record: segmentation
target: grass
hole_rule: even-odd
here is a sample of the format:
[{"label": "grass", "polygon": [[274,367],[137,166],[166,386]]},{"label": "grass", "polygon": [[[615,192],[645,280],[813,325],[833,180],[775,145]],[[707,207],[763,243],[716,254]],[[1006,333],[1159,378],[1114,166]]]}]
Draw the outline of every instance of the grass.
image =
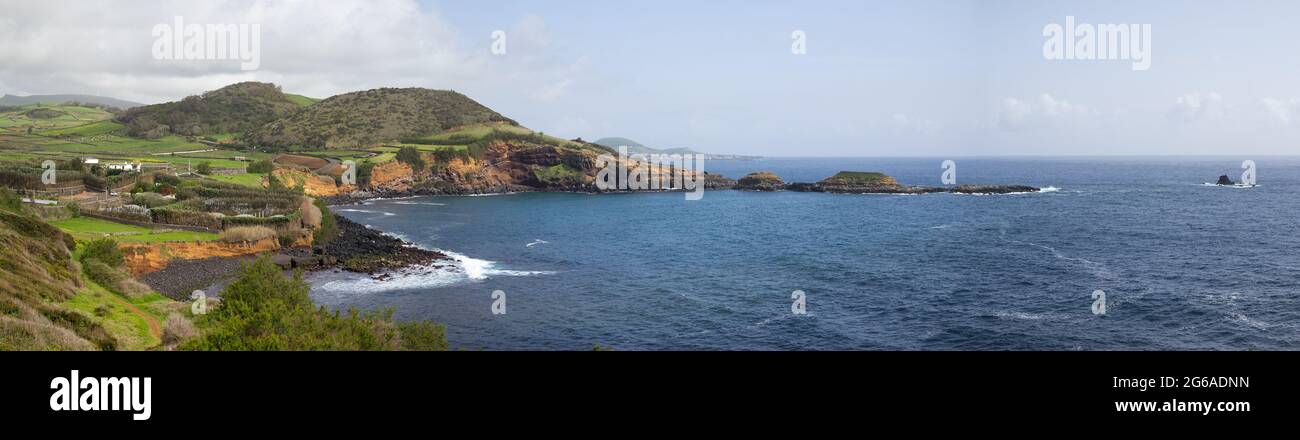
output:
[{"label": "grass", "polygon": [[91,281],[85,280],[85,287],[73,297],[62,304],[64,307],[81,312],[105,328],[120,344],[119,349],[128,350],[143,350],[157,346],[161,342],[158,335],[154,334],[151,325],[158,325],[171,313],[184,309],[185,303],[174,301],[155,292],[133,298],[117,294]]},{"label": "grass", "polygon": [[265,174],[253,173],[241,173],[243,174],[229,175],[214,175],[206,176],[210,179],[228,183],[232,183],[252,188],[262,188],[262,180]]},{"label": "grass", "polygon": [[845,183],[860,184],[866,184],[879,183],[888,180],[890,177],[882,173],[874,172],[860,172],[842,171],[825,180],[828,181],[833,181]]},{"label": "grass", "polygon": [[218,234],[198,232],[151,229],[138,226],[123,224],[95,218],[83,217],[78,217],[50,222],[53,225],[71,234],[79,241],[90,241],[110,234],[118,242],[145,243],[211,241],[218,238]]},{"label": "grass", "polygon": [[560,183],[577,183],[582,181],[584,174],[564,164],[558,164],[554,166],[538,169],[534,172],[536,177],[541,181],[549,184]]},{"label": "grass", "polygon": [[[134,306],[141,311],[146,310],[124,296],[115,294],[91,281],[86,280],[86,287],[62,305],[68,308],[82,313],[100,325],[120,343],[119,349],[128,350],[143,350],[158,345],[161,341],[151,330],[149,319],[132,311],[130,306]],[[154,294],[135,300],[147,304],[157,301],[171,301],[164,297]]]},{"label": "grass", "polygon": [[291,102],[300,106],[306,107],[316,103],[320,101],[320,99],[312,98],[300,95],[295,94],[291,94],[285,93],[285,97]]}]

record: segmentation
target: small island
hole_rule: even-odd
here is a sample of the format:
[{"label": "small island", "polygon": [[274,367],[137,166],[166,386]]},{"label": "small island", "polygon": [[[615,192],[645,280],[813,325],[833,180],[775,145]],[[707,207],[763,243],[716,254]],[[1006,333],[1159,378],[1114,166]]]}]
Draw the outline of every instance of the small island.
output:
[{"label": "small island", "polygon": [[842,171],[817,183],[786,183],[778,176],[771,172],[758,172],[747,175],[738,180],[733,189],[748,191],[773,191],[818,192],[842,194],[917,194],[940,193],[973,194],[1007,194],[1040,192],[1040,188],[1022,185],[1005,185],[971,184],[946,187],[936,187],[899,184],[894,178],[882,173],[874,172]]}]

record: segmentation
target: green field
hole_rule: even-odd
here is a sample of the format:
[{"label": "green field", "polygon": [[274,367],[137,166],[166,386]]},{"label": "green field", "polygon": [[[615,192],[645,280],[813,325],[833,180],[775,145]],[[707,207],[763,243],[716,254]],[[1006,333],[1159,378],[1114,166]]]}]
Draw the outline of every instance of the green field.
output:
[{"label": "green field", "polygon": [[294,94],[284,93],[285,96],[289,101],[301,106],[306,107],[320,101],[320,99],[312,98],[300,95]]},{"label": "green field", "polygon": [[79,241],[87,241],[109,236],[120,242],[147,243],[210,241],[218,238],[218,234],[198,232],[169,230],[151,229],[138,226],[117,223],[99,219],[86,217],[77,217],[69,219],[49,222],[53,225],[71,234]]},{"label": "green field", "polygon": [[262,188],[262,180],[265,174],[245,173],[232,175],[215,175],[206,176],[207,178],[223,182],[232,183],[254,188]]}]

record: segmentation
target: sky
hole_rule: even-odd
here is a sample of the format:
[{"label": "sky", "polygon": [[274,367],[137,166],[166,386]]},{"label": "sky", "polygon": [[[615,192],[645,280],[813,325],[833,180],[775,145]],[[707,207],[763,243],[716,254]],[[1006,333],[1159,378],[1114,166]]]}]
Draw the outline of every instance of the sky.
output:
[{"label": "sky", "polygon": [[[1194,0],[1142,1],[963,0],[833,1],[583,1],[252,0],[142,1],[0,0],[0,94],[97,94],[148,103],[168,102],[240,81],[274,82],[288,92],[317,97],[381,87],[419,87],[456,90],[533,129],[570,138],[626,137],[654,147],[688,147],[707,152],[785,156],[1181,155],[1300,154],[1300,52],[1293,47],[1300,38],[1300,2]],[[261,45],[258,69],[243,71],[238,60],[166,60],[155,57],[155,25],[170,25],[178,15],[189,24],[258,24]],[[1044,57],[1045,26],[1064,23],[1069,15],[1079,24],[1150,24],[1149,69],[1134,71],[1133,60],[1057,60]],[[493,53],[495,31],[503,31],[505,53]],[[795,54],[795,31],[802,31],[805,53]]]}]

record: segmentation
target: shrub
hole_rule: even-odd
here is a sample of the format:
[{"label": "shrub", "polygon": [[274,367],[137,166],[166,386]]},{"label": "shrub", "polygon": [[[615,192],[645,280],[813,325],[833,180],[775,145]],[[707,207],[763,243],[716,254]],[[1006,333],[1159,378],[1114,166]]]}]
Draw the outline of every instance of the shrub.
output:
[{"label": "shrub", "polygon": [[85,247],[80,257],[80,261],[84,264],[92,260],[97,260],[112,268],[120,267],[124,262],[124,257],[118,246],[117,242],[110,238],[101,238],[92,241],[85,245]]},{"label": "shrub", "polygon": [[410,166],[416,174],[422,173],[426,165],[426,164],[419,151],[413,147],[403,147],[396,153],[396,160]]},{"label": "shrub", "polygon": [[261,240],[270,237],[276,237],[277,233],[274,229],[263,226],[241,226],[227,229],[220,234],[219,240],[225,242],[252,242]]},{"label": "shrub", "polygon": [[[304,281],[300,271],[290,278],[265,255],[243,266],[240,277],[223,290],[221,305],[199,319],[198,325],[203,330],[201,336],[182,344],[180,348],[195,350],[397,350],[409,347],[413,349],[446,349],[440,326],[429,324],[393,324],[391,311],[364,313],[349,309],[348,313],[332,312],[316,306],[309,297],[310,285]],[[409,329],[410,335],[402,336],[402,329]]]},{"label": "shrub", "polygon": [[18,195],[6,188],[0,187],[0,209],[3,209],[11,211],[18,212],[22,210],[22,200]]},{"label": "shrub", "polygon": [[155,208],[171,204],[176,202],[174,198],[169,198],[158,193],[144,192],[132,195],[132,204],[143,206],[147,208]]},{"label": "shrub", "polygon": [[198,330],[190,320],[176,313],[168,315],[163,324],[162,333],[162,342],[164,346],[173,347],[196,337],[199,335]]},{"label": "shrub", "polygon": [[323,200],[318,199],[313,202],[321,213],[320,226],[314,233],[313,241],[315,245],[323,246],[334,240],[338,236],[339,232],[336,219]]},{"label": "shrub", "polygon": [[251,173],[256,173],[263,174],[270,173],[274,168],[274,164],[269,160],[264,159],[264,160],[257,161],[250,164],[246,167],[246,172]]},{"label": "shrub", "polygon": [[210,175],[212,171],[211,168],[211,162],[207,161],[203,161],[197,165],[196,170],[197,173],[203,175]]}]

